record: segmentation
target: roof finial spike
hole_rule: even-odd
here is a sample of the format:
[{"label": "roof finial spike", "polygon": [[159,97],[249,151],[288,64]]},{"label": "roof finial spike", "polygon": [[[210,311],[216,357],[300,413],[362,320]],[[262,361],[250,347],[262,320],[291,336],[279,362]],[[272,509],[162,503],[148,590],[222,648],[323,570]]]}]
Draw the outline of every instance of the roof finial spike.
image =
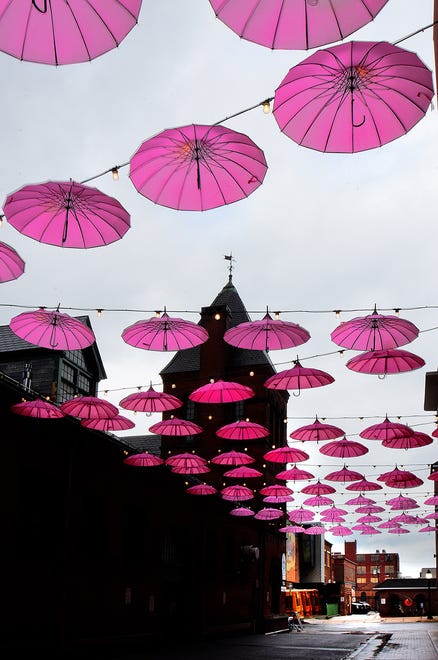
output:
[{"label": "roof finial spike", "polygon": [[233,257],[231,251],[229,255],[224,255],[224,259],[229,261],[230,262],[229,267],[229,282],[230,284],[232,283],[232,279],[233,261],[235,261],[235,259]]}]

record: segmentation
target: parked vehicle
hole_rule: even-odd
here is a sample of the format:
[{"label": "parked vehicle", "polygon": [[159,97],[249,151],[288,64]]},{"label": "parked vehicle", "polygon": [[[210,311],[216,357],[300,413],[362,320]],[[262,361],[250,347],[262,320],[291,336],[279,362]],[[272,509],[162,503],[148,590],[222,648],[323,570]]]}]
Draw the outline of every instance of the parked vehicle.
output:
[{"label": "parked vehicle", "polygon": [[351,605],[351,613],[354,614],[367,614],[372,609],[370,604],[366,602],[359,601],[357,602],[353,602]]}]

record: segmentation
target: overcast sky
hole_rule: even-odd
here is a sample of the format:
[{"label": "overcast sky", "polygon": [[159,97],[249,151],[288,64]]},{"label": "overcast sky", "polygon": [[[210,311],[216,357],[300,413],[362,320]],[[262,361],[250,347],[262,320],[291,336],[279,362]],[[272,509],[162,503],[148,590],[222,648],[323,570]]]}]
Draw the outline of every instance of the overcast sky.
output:
[{"label": "overcast sky", "polygon": [[[233,253],[233,280],[253,319],[261,318],[266,308],[286,311],[281,317],[303,325],[312,337],[297,353],[304,364],[329,372],[336,379],[332,385],[291,396],[288,411],[288,433],[320,416],[343,428],[351,440],[365,427],[383,420],[385,413],[429,434],[435,429],[435,415],[423,411],[425,372],[437,370],[438,315],[436,289],[436,200],[438,120],[434,97],[433,107],[407,135],[381,148],[353,155],[324,154],[301,147],[281,133],[272,114],[266,115],[258,108],[225,123],[228,127],[246,134],[264,151],[269,168],[263,184],[248,199],[207,212],[181,212],[157,206],[137,193],[124,166],[116,183],[109,174],[90,184],[117,198],[131,214],[131,228],[122,240],[106,247],[89,250],[68,250],[37,243],[3,222],[0,239],[14,247],[26,262],[25,275],[3,286],[0,322],[6,324],[25,307],[57,306],[76,316],[88,309],[108,378],[100,384],[115,404],[138,386],[160,383],[159,371],[173,355],[140,351],[125,344],[120,335],[125,327],[167,305],[169,313],[198,322],[200,308],[209,304],[227,281],[229,264],[223,255]],[[3,81],[1,139],[3,197],[26,184],[73,179],[79,182],[130,159],[143,141],[166,128],[194,123],[209,124],[250,107],[273,95],[288,70],[311,53],[275,51],[242,40],[216,18],[208,0],[143,2],[139,23],[117,49],[89,63],[57,67],[21,62],[1,53],[0,68]],[[339,322],[371,311],[375,303],[380,311],[401,308],[400,315],[416,324],[422,332],[416,341],[404,348],[424,358],[427,366],[414,372],[381,379],[348,371],[344,364],[353,353],[340,357],[329,336]],[[425,482],[418,490],[402,491],[422,502],[433,490],[428,466],[437,459],[435,445],[407,451],[380,449],[377,442],[364,441],[371,451],[363,457],[349,460],[348,465],[373,479],[397,466],[417,473]],[[359,40],[394,42],[433,22],[433,1],[390,0],[373,22],[350,37]],[[358,550],[368,552],[381,548],[400,553],[403,575],[417,576],[421,567],[433,565],[434,538],[410,525],[411,534],[358,536]],[[418,54],[428,67],[434,69],[432,31],[428,29],[399,45]],[[304,448],[312,454],[306,468],[321,478],[337,465],[308,444]],[[290,367],[297,349],[270,353],[278,370]],[[134,416],[136,434],[145,434],[156,419]],[[370,495],[380,503],[399,492],[390,489]],[[343,541],[329,536],[336,550],[343,549]],[[340,505],[347,497],[342,493],[335,498]],[[106,309],[99,319],[93,310]],[[332,310],[344,310],[338,320]]]}]

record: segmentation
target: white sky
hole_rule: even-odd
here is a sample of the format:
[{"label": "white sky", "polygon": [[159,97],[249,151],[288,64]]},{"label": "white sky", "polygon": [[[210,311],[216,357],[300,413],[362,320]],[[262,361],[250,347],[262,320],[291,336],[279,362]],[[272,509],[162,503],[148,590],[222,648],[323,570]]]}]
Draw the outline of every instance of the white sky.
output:
[{"label": "white sky", "polygon": [[[89,312],[108,377],[100,386],[109,390],[108,398],[116,404],[139,385],[160,382],[158,373],[173,355],[140,351],[123,343],[121,330],[158,309],[178,310],[178,315],[198,322],[200,308],[209,304],[228,279],[227,265],[222,255],[234,253],[233,280],[253,319],[260,318],[265,310],[306,310],[281,316],[307,327],[312,339],[298,350],[270,353],[277,370],[288,368],[298,353],[303,365],[325,370],[336,378],[332,385],[290,397],[288,431],[322,417],[343,428],[352,440],[364,427],[383,420],[385,413],[430,434],[435,428],[435,415],[423,411],[425,372],[437,370],[437,331],[423,332],[415,342],[403,348],[424,357],[426,368],[381,380],[349,371],[344,364],[353,354],[322,356],[338,349],[329,336],[339,322],[360,314],[345,311],[338,321],[333,312],[318,315],[314,310],[390,309],[401,308],[401,314],[424,331],[438,326],[436,287],[436,196],[438,119],[435,107],[407,135],[380,149],[353,155],[323,154],[300,147],[280,132],[273,116],[256,109],[226,123],[229,128],[248,134],[265,153],[269,168],[264,183],[246,200],[204,213],[179,212],[155,205],[137,193],[124,167],[116,184],[108,174],[90,184],[117,198],[131,214],[131,229],[120,242],[91,250],[66,250],[34,242],[4,222],[0,239],[14,247],[26,262],[25,275],[3,286],[0,324],[24,310],[12,306],[60,306],[75,316],[85,309],[140,310],[144,313],[106,311],[101,318]],[[3,81],[1,139],[3,197],[27,184],[53,180],[84,180],[130,158],[144,140],[166,128],[195,123],[212,123],[272,96],[287,72],[310,53],[273,51],[240,39],[215,17],[208,0],[162,0],[158,3],[144,1],[139,23],[117,49],[92,62],[58,68],[22,62],[0,53],[0,70]],[[396,466],[416,472],[425,482],[420,489],[403,491],[422,502],[434,489],[427,477],[429,464],[437,459],[435,445],[408,451],[379,449],[379,443],[364,441],[371,451],[347,464],[373,479]],[[390,0],[374,21],[351,37],[356,40],[395,41],[433,22],[433,0]],[[358,551],[371,552],[377,548],[400,552],[403,575],[418,576],[421,567],[433,565],[434,542],[431,534],[418,534],[413,526],[409,535],[358,536]],[[428,29],[400,45],[417,53],[429,68],[433,68],[432,30]],[[307,469],[320,477],[338,467],[309,444],[300,447],[312,452]],[[134,417],[135,433],[144,434],[156,419]],[[390,489],[369,495],[380,502],[399,493]],[[343,550],[343,542],[329,536],[336,550]],[[341,504],[347,497],[340,494],[335,501]]]}]

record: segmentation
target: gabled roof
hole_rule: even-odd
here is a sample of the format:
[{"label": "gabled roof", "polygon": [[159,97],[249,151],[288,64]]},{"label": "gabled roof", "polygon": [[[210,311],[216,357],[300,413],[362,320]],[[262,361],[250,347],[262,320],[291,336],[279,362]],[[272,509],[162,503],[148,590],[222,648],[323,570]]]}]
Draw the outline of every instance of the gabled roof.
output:
[{"label": "gabled roof", "polygon": [[[228,282],[218,294],[209,307],[224,305],[230,310],[229,327],[233,327],[237,325],[251,320],[243,302],[233,283],[230,275]],[[198,371],[200,368],[200,346],[179,351],[165,367],[161,370],[160,374],[179,373]],[[271,361],[266,352],[257,350],[238,349],[230,346],[231,365],[235,367],[257,365],[270,365],[274,374],[275,369]]]},{"label": "gabled roof", "polygon": [[387,579],[373,587],[373,591],[380,590],[395,590],[418,589],[427,589],[430,582],[430,588],[436,588],[436,579],[418,578],[396,578],[394,579]]},{"label": "gabled roof", "polygon": [[[10,329],[9,325],[0,326],[0,354],[25,351],[49,351],[52,349],[45,349],[28,342],[20,338]],[[96,341],[89,347],[82,349],[84,353],[91,355],[98,368],[99,380],[107,379],[107,377]],[[91,322],[88,316],[80,316],[74,317],[92,330]]]},{"label": "gabled roof", "polygon": [[124,436],[123,441],[133,450],[138,453],[147,452],[160,456],[161,450],[161,435],[154,435],[150,435],[130,436]]}]

